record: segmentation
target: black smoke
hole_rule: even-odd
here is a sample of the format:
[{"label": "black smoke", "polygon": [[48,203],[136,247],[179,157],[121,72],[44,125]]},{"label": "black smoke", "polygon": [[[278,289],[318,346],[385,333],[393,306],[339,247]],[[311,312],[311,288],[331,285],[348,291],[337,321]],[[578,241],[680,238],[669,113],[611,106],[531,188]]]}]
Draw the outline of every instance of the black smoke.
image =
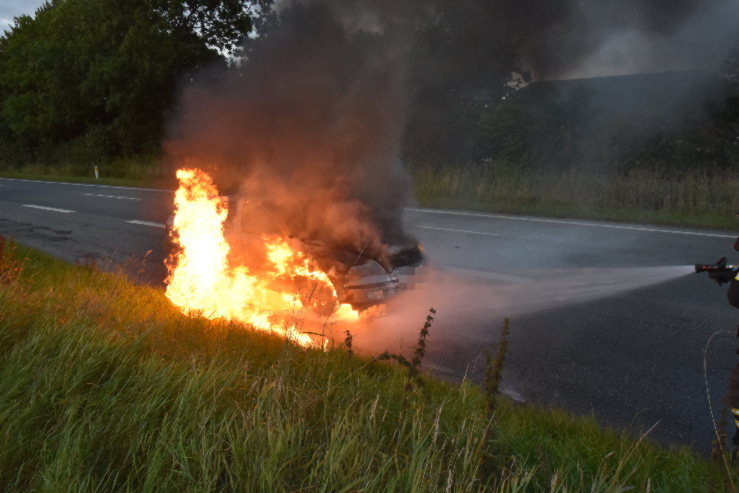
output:
[{"label": "black smoke", "polygon": [[386,33],[349,26],[340,11],[323,2],[297,3],[281,10],[267,31],[250,46],[248,59],[238,68],[219,69],[201,73],[184,90],[171,141],[166,143],[167,156],[174,166],[196,166],[214,173],[221,188],[238,187],[242,196],[264,204],[263,208],[292,236],[325,241],[381,256],[386,245],[406,240],[400,217],[411,186],[399,160],[406,107],[406,67],[403,57],[403,43]]},{"label": "black smoke", "polygon": [[214,172],[221,186],[239,187],[243,195],[267,199],[290,231],[305,237],[319,237],[358,248],[382,250],[383,245],[404,240],[401,213],[410,196],[410,182],[400,163],[404,150],[426,148],[429,160],[438,149],[462,149],[469,130],[465,118],[470,108],[496,101],[506,92],[505,82],[515,70],[539,79],[698,67],[719,63],[737,37],[739,2],[728,0],[623,0],[615,3],[592,0],[289,0],[279,2],[258,19],[259,33],[245,42],[245,59],[237,66],[207,70],[186,82],[166,147],[168,159],[176,166],[198,166]]}]

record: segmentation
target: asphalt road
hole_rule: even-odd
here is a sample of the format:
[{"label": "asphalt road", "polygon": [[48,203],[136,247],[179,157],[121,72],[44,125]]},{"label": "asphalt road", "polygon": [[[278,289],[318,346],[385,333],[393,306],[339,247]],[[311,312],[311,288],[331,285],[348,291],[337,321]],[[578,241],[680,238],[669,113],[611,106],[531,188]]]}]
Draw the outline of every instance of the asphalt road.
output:
[{"label": "asphalt road", "polygon": [[[503,317],[511,318],[511,336],[504,374],[504,391],[514,399],[562,408],[583,415],[594,415],[601,423],[638,434],[656,425],[648,435],[661,442],[689,445],[702,452],[709,450],[713,429],[706,393],[706,380],[712,393],[714,413],[720,412],[730,370],[737,361],[736,313],[726,301],[726,287],[719,288],[704,275],[689,274],[689,264],[711,262],[724,255],[739,263],[731,247],[737,233],[652,226],[417,209],[406,210],[406,225],[425,245],[430,264],[408,278],[413,287],[390,305],[388,315],[357,336],[356,343],[370,351],[412,345],[429,305],[439,310],[431,332],[426,362],[436,372],[454,378],[480,379],[483,352],[497,341]],[[0,178],[0,233],[67,260],[112,267],[120,265],[147,282],[160,283],[164,276],[164,224],[171,211],[171,191],[31,181]]]}]

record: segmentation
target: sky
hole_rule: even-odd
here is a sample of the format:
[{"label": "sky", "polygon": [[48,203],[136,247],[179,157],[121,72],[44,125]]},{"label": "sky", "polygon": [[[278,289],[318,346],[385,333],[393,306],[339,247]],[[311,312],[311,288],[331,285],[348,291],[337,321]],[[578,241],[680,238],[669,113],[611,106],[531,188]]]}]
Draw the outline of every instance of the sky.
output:
[{"label": "sky", "polygon": [[25,14],[32,15],[38,7],[42,5],[45,2],[42,0],[0,0],[0,30],[5,30],[11,25],[14,17]]}]

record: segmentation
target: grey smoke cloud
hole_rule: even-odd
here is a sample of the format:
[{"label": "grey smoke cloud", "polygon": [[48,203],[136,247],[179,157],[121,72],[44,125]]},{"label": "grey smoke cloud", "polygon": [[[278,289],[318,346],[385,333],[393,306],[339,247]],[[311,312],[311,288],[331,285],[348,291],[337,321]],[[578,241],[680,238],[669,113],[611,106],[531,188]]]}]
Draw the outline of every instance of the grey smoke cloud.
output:
[{"label": "grey smoke cloud", "polygon": [[409,196],[409,181],[400,163],[401,146],[408,113],[417,120],[443,117],[455,95],[498,87],[512,69],[528,69],[538,78],[567,77],[691,67],[720,61],[736,37],[739,3],[731,0],[626,0],[608,4],[594,0],[508,0],[453,2],[446,0],[282,0],[274,6],[278,15],[270,17],[259,37],[247,41],[248,60],[238,69],[219,67],[199,74],[185,87],[165,150],[174,165],[190,164],[212,170],[222,183],[239,184],[243,193],[252,196],[268,195],[292,230],[363,249],[403,238],[401,212]]},{"label": "grey smoke cloud", "polygon": [[201,74],[185,88],[171,138],[165,146],[169,158],[175,166],[194,165],[213,172],[221,185],[239,186],[243,196],[269,202],[269,212],[293,234],[305,238],[315,238],[381,256],[386,244],[404,239],[401,214],[410,187],[399,158],[406,103],[406,73],[402,47],[392,35],[369,32],[347,25],[340,12],[321,2],[307,2],[282,7],[279,23],[254,42],[247,62],[239,69],[215,68]]},{"label": "grey smoke cloud", "polygon": [[681,0],[677,1],[631,0],[608,4],[591,0],[580,1],[563,19],[552,24],[539,34],[535,33],[524,42],[521,49],[522,63],[541,78],[570,78],[677,70],[715,68],[726,56],[729,50],[739,42],[739,3],[731,0]]}]

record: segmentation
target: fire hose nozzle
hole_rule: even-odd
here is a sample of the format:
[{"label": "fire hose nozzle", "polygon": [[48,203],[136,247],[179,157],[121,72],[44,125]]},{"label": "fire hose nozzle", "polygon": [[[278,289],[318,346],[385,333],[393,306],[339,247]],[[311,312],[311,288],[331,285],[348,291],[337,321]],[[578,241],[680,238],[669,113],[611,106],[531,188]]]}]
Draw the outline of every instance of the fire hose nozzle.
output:
[{"label": "fire hose nozzle", "polygon": [[727,270],[730,270],[732,266],[727,266],[727,261],[726,257],[723,257],[714,264],[695,264],[695,273],[708,272],[719,272]]},{"label": "fire hose nozzle", "polygon": [[720,285],[730,281],[735,278],[739,269],[739,265],[728,265],[726,262],[726,258],[724,257],[714,264],[695,264],[694,267],[696,273],[708,272],[710,277],[718,282]]},{"label": "fire hose nozzle", "polygon": [[695,273],[708,272],[712,272],[733,271],[739,269],[739,265],[726,264],[725,259],[721,259],[724,260],[714,264],[695,264]]}]

